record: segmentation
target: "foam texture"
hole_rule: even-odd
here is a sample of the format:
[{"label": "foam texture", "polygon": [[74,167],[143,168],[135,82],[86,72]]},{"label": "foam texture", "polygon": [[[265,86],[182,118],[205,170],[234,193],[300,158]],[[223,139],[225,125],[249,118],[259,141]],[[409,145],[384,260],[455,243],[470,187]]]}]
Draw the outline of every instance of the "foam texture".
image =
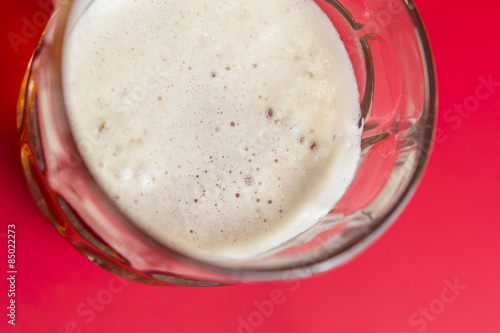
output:
[{"label": "foam texture", "polygon": [[91,171],[110,196],[139,226],[164,243],[192,255],[214,259],[245,258],[270,250],[304,231],[329,212],[345,191],[352,179],[360,157],[359,96],[352,66],[340,38],[328,18],[312,0],[192,1],[171,1],[95,0],[73,28],[65,46],[63,76],[68,111],[77,143]]}]

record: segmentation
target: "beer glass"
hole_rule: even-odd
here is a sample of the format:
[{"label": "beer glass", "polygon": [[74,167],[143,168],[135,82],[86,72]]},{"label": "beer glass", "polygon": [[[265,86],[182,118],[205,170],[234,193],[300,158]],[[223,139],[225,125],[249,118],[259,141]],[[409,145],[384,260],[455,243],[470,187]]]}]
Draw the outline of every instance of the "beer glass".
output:
[{"label": "beer glass", "polygon": [[92,0],[61,1],[49,22],[29,64],[20,93],[17,124],[20,140],[20,153],[23,167],[29,187],[40,208],[58,231],[81,253],[96,264],[116,274],[141,282],[160,285],[171,284],[191,286],[206,286],[300,278],[327,271],[344,263],[362,251],[388,228],[411,197],[423,173],[431,148],[435,127],[437,92],[434,68],[430,48],[422,22],[412,0],[317,0],[318,4],[331,20],[338,31],[353,64],[360,94],[362,137],[362,158],[355,176],[346,193],[330,212],[311,228],[283,244],[258,256],[237,260],[214,260],[192,256],[160,243],[137,226],[132,219],[122,212],[90,173],[77,147],[67,117],[62,80],[62,60],[66,34],[90,4]]}]

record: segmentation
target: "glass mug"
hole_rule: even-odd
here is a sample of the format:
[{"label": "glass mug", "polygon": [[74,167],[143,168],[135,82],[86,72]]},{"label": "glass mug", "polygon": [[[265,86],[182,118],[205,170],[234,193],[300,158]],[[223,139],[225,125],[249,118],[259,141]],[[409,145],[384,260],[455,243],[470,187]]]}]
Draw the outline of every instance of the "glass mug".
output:
[{"label": "glass mug", "polygon": [[353,65],[358,84],[364,128],[362,138],[362,157],[354,179],[340,201],[313,227],[269,252],[248,259],[219,261],[196,258],[161,244],[136,226],[101,188],[88,170],[78,150],[69,125],[64,102],[61,74],[61,62],[66,30],[87,7],[91,0],[61,2],[46,27],[23,80],[18,106],[17,126],[20,138],[20,151],[23,168],[31,191],[41,209],[55,227],[77,250],[99,266],[124,277],[149,284],[171,284],[193,286],[205,286],[299,278],[326,271],[346,262],[370,244],[392,223],[408,201],[418,184],[430,152],[435,128],[437,93],[433,61],[424,29],[412,0],[317,0],[318,4],[329,17],[339,33]]}]

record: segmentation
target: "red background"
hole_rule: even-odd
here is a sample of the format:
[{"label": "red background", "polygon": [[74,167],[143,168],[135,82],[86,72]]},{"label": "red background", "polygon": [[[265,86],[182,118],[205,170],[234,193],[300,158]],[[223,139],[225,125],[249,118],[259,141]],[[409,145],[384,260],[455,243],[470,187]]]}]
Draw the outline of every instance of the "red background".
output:
[{"label": "red background", "polygon": [[[416,193],[406,209],[386,234],[359,257],[334,271],[292,284],[283,282],[212,288],[174,288],[149,286],[115,277],[84,258],[50,225],[36,205],[26,186],[18,156],[15,123],[17,95],[25,68],[38,37],[29,38],[15,50],[8,39],[9,32],[22,36],[23,18],[33,22],[33,15],[42,11],[38,0],[1,1],[0,8],[1,81],[0,94],[0,271],[0,327],[2,332],[191,332],[239,332],[249,333],[293,332],[458,333],[467,332],[500,333],[500,218],[497,212],[500,190],[500,135],[497,128],[500,121],[500,85],[471,112],[460,114],[453,112],[454,104],[460,105],[471,101],[481,83],[480,77],[500,82],[498,31],[498,16],[500,5],[497,1],[416,0],[430,38],[436,62],[440,92],[439,135],[428,168]],[[17,249],[16,326],[7,325],[7,226],[10,222],[16,224]],[[273,294],[282,294],[272,311],[268,304]],[[89,303],[96,297],[105,303],[93,310]],[[446,283],[459,284],[463,290],[451,291]],[[427,319],[421,311],[431,308]],[[241,321],[254,324],[243,328]],[[262,311],[257,304],[268,307]]]}]

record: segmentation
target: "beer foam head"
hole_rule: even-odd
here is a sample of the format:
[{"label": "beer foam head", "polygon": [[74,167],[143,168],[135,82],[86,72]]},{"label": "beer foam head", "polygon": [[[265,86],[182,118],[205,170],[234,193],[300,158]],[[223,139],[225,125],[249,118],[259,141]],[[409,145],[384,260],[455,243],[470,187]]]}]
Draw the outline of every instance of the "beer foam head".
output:
[{"label": "beer foam head", "polygon": [[78,21],[69,36],[65,50],[63,74],[68,111],[77,143],[91,172],[110,196],[139,226],[164,243],[192,255],[217,259],[250,257],[274,248],[304,231],[326,215],[343,194],[353,177],[360,156],[359,97],[352,66],[340,38],[328,18],[312,0],[196,1],[165,1],[95,0]]}]

